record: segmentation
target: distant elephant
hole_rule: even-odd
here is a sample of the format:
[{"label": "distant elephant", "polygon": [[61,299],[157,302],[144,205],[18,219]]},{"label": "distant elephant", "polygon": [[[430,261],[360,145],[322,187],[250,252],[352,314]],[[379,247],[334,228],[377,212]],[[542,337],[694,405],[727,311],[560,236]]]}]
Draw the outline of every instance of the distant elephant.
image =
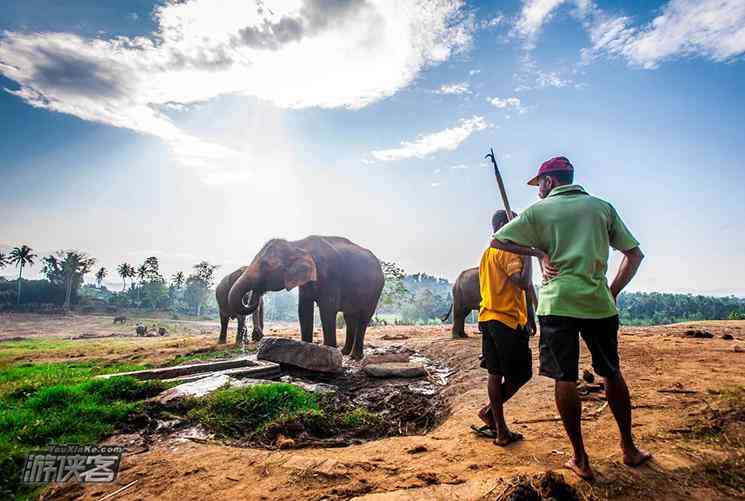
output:
[{"label": "distant elephant", "polygon": [[143,336],[147,335],[147,327],[141,324],[138,324],[136,327],[136,332],[137,336]]},{"label": "distant elephant", "polygon": [[447,313],[441,317],[442,322],[446,322],[452,310],[453,319],[452,334],[452,338],[464,338],[468,337],[465,332],[465,320],[472,310],[479,310],[481,299],[479,277],[479,268],[476,267],[467,269],[460,273],[453,286],[452,290],[453,302]]},{"label": "distant elephant", "polygon": [[115,318],[114,316],[113,322],[114,324],[118,323],[125,324],[127,320],[127,317],[125,316],[116,316]]},{"label": "distant elephant", "polygon": [[[236,338],[236,345],[240,345],[247,333],[247,329],[245,324],[246,314],[241,314],[230,308],[228,301],[228,295],[232,287],[236,281],[243,273],[248,268],[244,266],[236,270],[222,279],[216,287],[216,299],[219,307],[221,327],[219,338],[219,343],[224,344],[227,340],[227,332],[230,319],[237,318],[238,324]],[[252,336],[252,340],[257,341],[263,336],[263,325],[264,307],[262,298],[259,302],[258,306],[252,314],[253,325]]]},{"label": "distant elephant", "polygon": [[[453,286],[452,290],[453,302],[447,313],[440,317],[443,322],[446,322],[452,310],[453,317],[452,338],[464,338],[468,337],[465,332],[465,318],[474,310],[479,311],[481,300],[479,274],[479,268],[475,267],[467,269],[460,273]],[[537,304],[537,294],[533,288],[533,294],[527,293],[532,297],[526,304],[528,310],[529,318],[532,314],[533,309]]]},{"label": "distant elephant", "polygon": [[336,333],[336,314],[341,310],[346,326],[346,338],[342,353],[351,355],[354,360],[363,357],[365,332],[376,309],[384,284],[384,277],[379,260],[372,252],[355,244],[346,238],[331,236],[311,236],[297,241],[274,239],[266,243],[230,290],[228,300],[231,310],[249,314],[257,308],[263,294],[268,291],[290,290],[299,286],[299,299],[298,312],[302,341],[313,342],[314,303],[318,304],[322,323],[324,344],[333,347],[337,346]]}]

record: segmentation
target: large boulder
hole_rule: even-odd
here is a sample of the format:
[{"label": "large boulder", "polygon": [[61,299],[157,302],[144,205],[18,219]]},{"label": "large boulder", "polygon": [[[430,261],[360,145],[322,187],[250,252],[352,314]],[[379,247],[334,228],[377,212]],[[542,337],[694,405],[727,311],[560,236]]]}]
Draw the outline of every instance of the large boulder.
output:
[{"label": "large boulder", "polygon": [[278,363],[290,365],[313,371],[332,373],[342,372],[342,356],[340,351],[336,348],[277,337],[265,337],[258,343],[257,358],[261,360],[266,360]]}]

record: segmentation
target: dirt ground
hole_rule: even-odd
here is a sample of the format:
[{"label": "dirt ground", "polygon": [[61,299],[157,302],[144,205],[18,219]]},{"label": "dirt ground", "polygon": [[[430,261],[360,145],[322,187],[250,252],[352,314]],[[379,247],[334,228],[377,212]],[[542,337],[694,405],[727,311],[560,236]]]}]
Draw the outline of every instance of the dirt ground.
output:
[{"label": "dirt ground", "polygon": [[[535,377],[506,407],[508,421],[526,439],[503,449],[473,434],[468,426],[479,423],[475,414],[486,398],[486,372],[477,366],[481,340],[473,325],[468,328],[470,339],[450,340],[449,326],[423,327],[378,327],[368,330],[367,346],[406,345],[456,370],[443,393],[452,411],[442,424],[424,436],[393,437],[342,448],[285,450],[248,449],[185,439],[168,441],[125,457],[116,485],[64,488],[52,492],[53,498],[98,499],[133,481],[137,482],[115,499],[138,500],[175,500],[250,499],[273,500],[326,499],[395,500],[422,499],[495,499],[505,483],[514,476],[556,469],[588,499],[737,499],[738,493],[718,485],[708,473],[735,455],[735,450],[711,441],[696,440],[679,433],[711,408],[720,390],[745,385],[745,353],[734,352],[734,345],[745,346],[745,320],[622,329],[620,344],[622,366],[633,398],[635,435],[640,445],[654,453],[654,462],[634,470],[622,464],[617,431],[610,411],[599,396],[583,402],[583,428],[587,448],[598,477],[593,483],[580,482],[559,467],[568,459],[571,450],[555,411],[552,381],[537,375],[537,337],[531,341]],[[171,333],[167,338],[130,338],[135,323],[113,327],[111,317],[42,317],[6,314],[0,318],[0,358],[3,362],[68,360],[98,358],[135,363],[162,363],[180,354],[215,345],[218,324],[165,321]],[[3,350],[3,338],[52,338],[31,355]],[[266,334],[299,337],[295,325],[267,326]],[[715,335],[710,340],[685,337],[688,329],[703,329]],[[581,368],[591,366],[583,346]],[[68,339],[83,336],[104,336],[119,334],[112,338]],[[723,334],[731,334],[735,340],[722,340]]]}]

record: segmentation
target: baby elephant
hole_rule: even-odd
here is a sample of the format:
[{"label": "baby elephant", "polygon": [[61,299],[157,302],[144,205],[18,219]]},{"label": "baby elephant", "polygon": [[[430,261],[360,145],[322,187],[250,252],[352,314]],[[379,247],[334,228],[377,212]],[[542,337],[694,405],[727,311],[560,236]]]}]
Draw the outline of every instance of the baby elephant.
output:
[{"label": "baby elephant", "polygon": [[118,323],[125,324],[127,321],[127,317],[125,316],[115,316],[113,322],[114,324]]}]

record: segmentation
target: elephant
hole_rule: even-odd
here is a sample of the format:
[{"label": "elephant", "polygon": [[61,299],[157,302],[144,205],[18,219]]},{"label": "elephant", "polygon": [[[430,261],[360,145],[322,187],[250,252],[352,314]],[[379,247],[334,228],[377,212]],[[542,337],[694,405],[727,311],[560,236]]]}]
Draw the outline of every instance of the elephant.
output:
[{"label": "elephant", "polygon": [[[452,310],[453,318],[452,337],[456,339],[468,337],[465,332],[465,320],[472,310],[480,310],[481,297],[479,275],[479,268],[475,267],[467,269],[460,273],[453,286],[452,290],[453,302],[449,310],[440,319],[444,322],[446,322]],[[537,304],[537,294],[533,288],[532,294],[528,292],[530,299],[527,303],[530,318],[533,309]]]},{"label": "elephant", "polygon": [[139,336],[143,336],[147,335],[148,329],[147,331],[147,327],[139,323],[136,327],[136,335]]},{"label": "elephant", "polygon": [[[246,314],[235,313],[236,310],[231,309],[228,302],[228,295],[232,287],[238,278],[243,274],[247,267],[241,267],[224,277],[217,286],[215,291],[220,315],[221,329],[218,342],[223,345],[227,340],[227,335],[228,325],[231,318],[237,318],[238,324],[236,338],[236,345],[240,345],[244,337],[247,333],[247,329],[245,324]],[[256,309],[252,314],[253,325],[252,336],[252,340],[256,341],[260,340],[263,335],[263,322],[264,310],[263,299],[261,299]]]},{"label": "elephant", "polygon": [[295,241],[273,239],[267,242],[233,285],[228,296],[228,303],[232,310],[248,314],[256,310],[263,294],[269,291],[290,290],[299,286],[298,314],[302,341],[309,342],[313,341],[314,303],[318,305],[322,324],[324,345],[336,347],[336,315],[341,310],[346,326],[346,338],[342,353],[358,360],[362,358],[366,330],[375,312],[384,284],[384,277],[379,260],[372,252],[355,244],[346,238],[333,236],[311,236]]},{"label": "elephant", "polygon": [[442,322],[446,322],[452,310],[453,319],[452,334],[452,338],[467,338],[465,331],[465,320],[472,310],[479,310],[480,306],[481,298],[479,278],[479,268],[476,267],[467,269],[460,273],[453,286],[452,290],[453,302],[449,310],[441,318]]},{"label": "elephant", "polygon": [[113,324],[120,323],[123,325],[127,322],[127,317],[125,316],[117,316],[113,318]]}]

